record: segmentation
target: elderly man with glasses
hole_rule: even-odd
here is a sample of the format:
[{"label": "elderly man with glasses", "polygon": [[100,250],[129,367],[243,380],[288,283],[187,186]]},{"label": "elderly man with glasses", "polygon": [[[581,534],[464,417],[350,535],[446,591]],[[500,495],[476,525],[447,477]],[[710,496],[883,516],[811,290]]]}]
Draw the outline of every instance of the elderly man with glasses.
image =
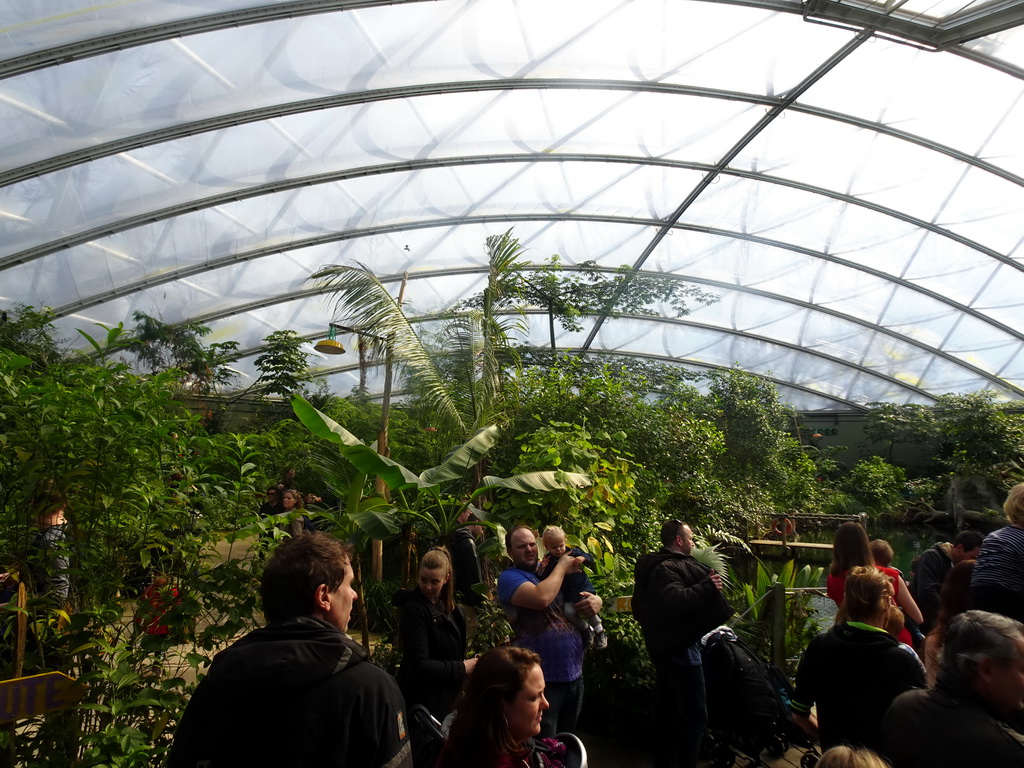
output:
[{"label": "elderly man with glasses", "polygon": [[1024,766],[1024,737],[1021,733],[1024,704],[1024,625],[1013,619],[986,611],[971,610],[954,617],[946,634],[942,652],[942,667],[933,690],[910,690],[896,698],[884,718],[882,732],[886,754],[896,768],[960,768],[964,766],[981,765],[1017,768]]},{"label": "elderly man with glasses", "polygon": [[636,566],[632,609],[643,630],[646,644],[656,671],[656,742],[655,767],[660,768],[689,768],[696,766],[701,742],[707,722],[706,695],[699,642],[702,636],[729,618],[733,612],[723,595],[721,576],[692,558],[693,534],[690,526],[678,520],[670,520],[661,527],[662,548],[657,552],[640,556]]}]

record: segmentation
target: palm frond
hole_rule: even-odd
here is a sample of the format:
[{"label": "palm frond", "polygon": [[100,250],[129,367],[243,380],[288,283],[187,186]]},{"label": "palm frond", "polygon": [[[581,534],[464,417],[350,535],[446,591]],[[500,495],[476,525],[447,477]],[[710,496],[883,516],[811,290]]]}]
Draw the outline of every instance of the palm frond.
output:
[{"label": "palm frond", "polygon": [[468,430],[460,412],[428,351],[397,300],[365,265],[353,266],[335,265],[323,267],[310,277],[323,289],[335,296],[334,310],[338,316],[347,318],[347,324],[367,331],[376,337],[375,343],[382,346],[413,380],[427,402],[435,409],[439,417],[450,423],[455,431],[465,434]]}]

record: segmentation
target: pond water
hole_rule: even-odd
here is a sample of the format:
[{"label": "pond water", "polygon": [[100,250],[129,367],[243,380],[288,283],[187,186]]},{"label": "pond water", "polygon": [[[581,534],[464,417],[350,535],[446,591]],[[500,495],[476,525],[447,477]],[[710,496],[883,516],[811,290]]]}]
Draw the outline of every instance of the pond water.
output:
[{"label": "pond water", "polygon": [[[895,551],[891,566],[897,568],[909,582],[912,560],[938,541],[950,541],[955,536],[952,532],[925,526],[885,524],[869,520],[867,530],[869,539],[885,539]],[[740,583],[753,583],[756,575],[756,560],[740,551],[729,554],[734,580]],[[825,588],[831,553],[819,551],[801,557],[798,549],[796,559],[799,568],[808,563],[812,567],[822,567],[822,573],[818,586]],[[798,530],[796,540],[807,542],[831,543],[835,534],[835,528],[821,528]],[[835,605],[826,597],[811,599],[812,606],[819,614],[819,619],[824,626],[830,625],[835,612]],[[786,558],[761,558],[771,572],[778,572]]]},{"label": "pond water", "polygon": [[[895,525],[869,521],[867,528],[869,539],[884,539],[889,543],[895,553],[891,566],[901,571],[905,579],[909,579],[912,560],[922,553],[936,542],[952,540],[955,536],[952,532],[924,526]],[[799,541],[831,543],[835,534],[835,529],[820,528],[814,530],[798,531]],[[818,564],[824,564],[828,562],[827,556],[813,561]]]}]

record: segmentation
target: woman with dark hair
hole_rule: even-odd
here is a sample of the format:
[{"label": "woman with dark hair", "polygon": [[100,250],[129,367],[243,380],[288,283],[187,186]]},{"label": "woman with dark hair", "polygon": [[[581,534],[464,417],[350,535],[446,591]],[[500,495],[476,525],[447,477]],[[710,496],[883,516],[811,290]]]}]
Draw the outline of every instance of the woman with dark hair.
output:
[{"label": "woman with dark hair", "polygon": [[410,590],[398,590],[392,601],[399,610],[399,637],[402,655],[398,676],[398,682],[409,708],[419,704],[425,706],[436,719],[443,720],[451,711],[464,680],[478,662],[475,658],[466,659],[466,624],[462,609],[453,603],[452,565],[449,554],[444,549],[431,549],[420,560],[417,586]]},{"label": "woman with dark hair", "polygon": [[972,608],[971,591],[971,580],[976,561],[968,558],[954,565],[944,579],[940,592],[940,606],[935,625],[925,638],[921,651],[925,664],[928,687],[933,689],[941,666],[941,651],[947,629],[953,617]]},{"label": "woman with dark hair", "polygon": [[549,708],[544,693],[545,683],[539,656],[530,650],[509,646],[502,646],[490,650],[481,656],[475,671],[468,681],[436,768],[563,768],[566,754],[566,746],[555,739],[534,739],[540,732],[542,713]]},{"label": "woman with dark hair", "polygon": [[[887,575],[893,584],[895,602],[911,620],[919,624],[923,621],[923,617],[902,576],[896,569],[876,565],[871,552],[869,540],[863,527],[857,523],[850,521],[841,524],[837,529],[833,545],[833,557],[827,580],[827,594],[841,609],[844,598],[845,577],[851,568],[859,566],[874,566]],[[905,627],[899,630],[897,640],[912,646],[912,636]],[[844,616],[841,610],[836,621],[841,622]]]}]

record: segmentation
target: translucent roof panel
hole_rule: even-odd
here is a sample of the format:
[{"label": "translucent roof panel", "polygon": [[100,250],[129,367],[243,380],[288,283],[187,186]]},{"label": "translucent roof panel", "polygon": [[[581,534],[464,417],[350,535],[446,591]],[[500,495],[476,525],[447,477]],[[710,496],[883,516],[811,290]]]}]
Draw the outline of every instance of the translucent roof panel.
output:
[{"label": "translucent roof panel", "polygon": [[[248,382],[265,335],[289,327],[314,342],[336,316],[309,276],[324,264],[366,264],[395,290],[406,272],[408,313],[425,322],[484,285],[486,237],[512,229],[538,265],[556,253],[569,270],[585,262],[671,277],[718,297],[681,318],[670,306],[648,306],[649,316],[593,316],[580,332],[557,332],[560,350],[644,357],[699,371],[738,366],[769,377],[800,410],[859,409],[872,400],[925,403],[946,392],[988,388],[1007,401],[1024,397],[1024,1],[955,3],[824,0],[729,3],[692,0],[488,0],[309,2],[142,0],[131,2],[0,0],[0,308],[22,303],[53,308],[62,333],[130,320],[133,311],[209,324],[213,341],[237,341],[246,354],[237,367]],[[339,392],[355,386],[358,361],[350,355],[313,362]],[[547,347],[546,317],[535,307],[521,342]]]}]

